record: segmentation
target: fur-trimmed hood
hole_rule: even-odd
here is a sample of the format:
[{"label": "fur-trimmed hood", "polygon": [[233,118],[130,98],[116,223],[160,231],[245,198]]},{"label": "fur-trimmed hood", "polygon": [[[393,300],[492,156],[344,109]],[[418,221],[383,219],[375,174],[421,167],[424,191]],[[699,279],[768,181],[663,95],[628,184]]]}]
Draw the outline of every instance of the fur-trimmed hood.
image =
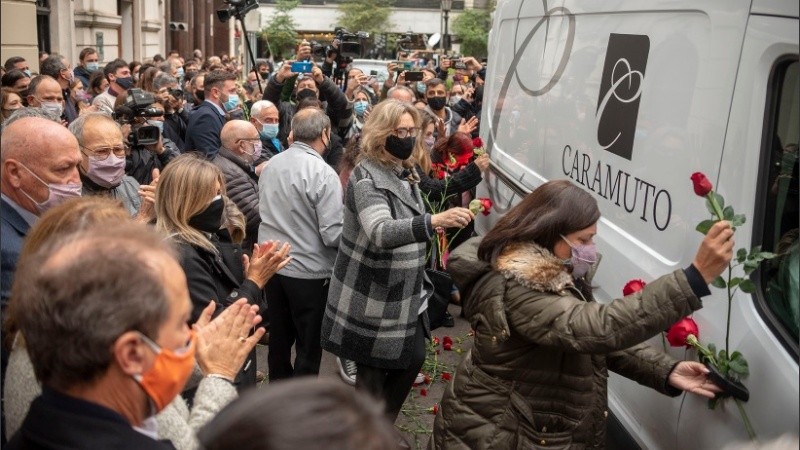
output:
[{"label": "fur-trimmed hood", "polygon": [[566,288],[574,286],[573,278],[564,268],[564,264],[549,251],[534,243],[528,242],[516,242],[508,245],[498,257],[496,263],[496,269],[508,279],[514,279],[524,286],[537,291],[558,293],[563,292]]}]

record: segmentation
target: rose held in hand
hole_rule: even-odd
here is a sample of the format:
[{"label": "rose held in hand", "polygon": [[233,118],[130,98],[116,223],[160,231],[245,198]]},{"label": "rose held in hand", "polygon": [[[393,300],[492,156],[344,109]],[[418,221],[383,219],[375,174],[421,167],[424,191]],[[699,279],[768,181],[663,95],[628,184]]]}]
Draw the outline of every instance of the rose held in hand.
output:
[{"label": "rose held in hand", "polygon": [[695,321],[691,317],[687,317],[680,320],[671,327],[667,333],[667,339],[671,346],[676,347],[684,346],[689,349],[692,346],[687,342],[687,338],[691,335],[696,337],[695,338],[699,337],[699,330]]},{"label": "rose held in hand", "polygon": [[626,283],[623,289],[623,296],[627,296],[641,290],[646,286],[646,282],[640,279],[633,279]]},{"label": "rose held in hand", "polygon": [[712,184],[704,174],[700,172],[694,172],[690,178],[693,183],[694,191],[699,197],[704,197],[713,190]]}]

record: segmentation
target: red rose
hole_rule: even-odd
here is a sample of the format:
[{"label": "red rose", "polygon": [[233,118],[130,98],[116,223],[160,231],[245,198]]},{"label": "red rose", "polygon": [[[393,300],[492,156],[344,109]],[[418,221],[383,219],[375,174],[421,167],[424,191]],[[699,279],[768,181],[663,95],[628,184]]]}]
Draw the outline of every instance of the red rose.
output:
[{"label": "red rose", "polygon": [[474,148],[482,148],[484,145],[482,139],[479,137],[477,137],[472,140],[472,144]]},{"label": "red rose", "polygon": [[433,341],[432,339],[434,346],[435,346],[439,345],[440,341],[438,337],[433,337]]},{"label": "red rose", "polygon": [[439,410],[439,405],[435,403],[431,409],[432,414],[436,415],[437,414]]},{"label": "red rose", "polygon": [[437,163],[433,163],[431,167],[432,176],[435,178],[440,180],[446,178],[447,173],[446,168],[447,167],[443,164]]},{"label": "red rose", "polygon": [[430,376],[431,375],[425,375],[424,378],[424,384],[429,385],[431,384],[432,380]]},{"label": "red rose", "polygon": [[452,349],[452,343],[445,342],[442,346],[445,351],[451,351]]},{"label": "red rose", "polygon": [[452,345],[453,341],[451,337],[449,336],[443,336],[442,341],[444,344],[448,344],[448,343]]},{"label": "red rose", "polygon": [[623,296],[627,296],[643,289],[646,284],[646,282],[640,279],[633,279],[627,282],[623,288]]},{"label": "red rose", "polygon": [[671,346],[676,347],[684,346],[689,349],[691,346],[687,344],[687,337],[690,335],[694,335],[695,337],[699,337],[699,330],[695,321],[689,317],[685,317],[670,327],[667,333],[667,339]]},{"label": "red rose", "polygon": [[469,164],[473,156],[473,153],[470,149],[470,151],[457,154],[450,154],[449,162],[448,167],[452,169],[456,169]]},{"label": "red rose", "polygon": [[427,389],[423,388],[421,389],[420,390],[420,395],[423,396],[427,396]]},{"label": "red rose", "polygon": [[448,381],[452,379],[452,375],[448,372],[443,372],[442,374],[442,378],[444,381]]},{"label": "red rose", "polygon": [[704,174],[700,172],[695,172],[690,177],[693,183],[693,187],[696,194],[701,197],[705,197],[707,194],[713,190],[712,184]]},{"label": "red rose", "polygon": [[482,211],[483,215],[487,216],[490,214],[493,203],[489,198],[479,198],[480,201],[483,207]]}]

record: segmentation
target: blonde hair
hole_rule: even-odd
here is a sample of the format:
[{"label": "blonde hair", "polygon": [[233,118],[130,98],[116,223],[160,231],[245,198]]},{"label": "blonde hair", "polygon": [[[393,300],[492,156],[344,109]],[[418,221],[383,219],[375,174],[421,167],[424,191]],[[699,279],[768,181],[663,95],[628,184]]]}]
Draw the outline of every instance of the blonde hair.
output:
[{"label": "blonde hair", "polygon": [[[415,106],[391,99],[379,103],[371,112],[364,126],[361,141],[361,152],[359,156],[359,160],[363,158],[371,160],[387,166],[394,165],[392,157],[385,149],[385,141],[394,131],[404,114],[411,115],[415,127],[419,129],[420,119],[419,113]],[[401,162],[404,167],[411,168],[415,165],[413,157]]]},{"label": "blonde hair", "polygon": [[187,224],[190,218],[204,210],[212,199],[217,193],[214,188],[214,181],[219,182],[222,196],[226,193],[223,175],[217,167],[200,154],[187,153],[176,158],[167,165],[161,173],[155,194],[156,226],[157,230],[168,235],[174,235],[177,239],[214,253],[218,252],[210,240],[200,231]]},{"label": "blonde hair", "polygon": [[412,155],[412,157],[422,170],[424,174],[429,175],[432,167],[432,162],[430,152],[425,145],[424,138],[427,127],[432,124],[435,126],[436,119],[433,115],[423,109],[420,113],[421,119],[420,130],[416,140],[414,149]]},{"label": "blonde hair", "polygon": [[223,223],[230,235],[233,242],[237,244],[241,244],[246,236],[246,220],[244,214],[239,209],[233,201],[226,196],[223,196],[224,210],[224,218]]}]

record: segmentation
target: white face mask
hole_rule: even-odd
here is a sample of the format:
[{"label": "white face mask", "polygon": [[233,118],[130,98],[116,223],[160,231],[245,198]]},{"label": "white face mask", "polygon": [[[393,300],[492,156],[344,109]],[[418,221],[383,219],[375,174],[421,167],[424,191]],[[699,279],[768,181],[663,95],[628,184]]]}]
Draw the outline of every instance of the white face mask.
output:
[{"label": "white face mask", "polygon": [[60,118],[63,112],[63,105],[59,102],[41,102],[41,107],[47,111],[53,114]]}]

